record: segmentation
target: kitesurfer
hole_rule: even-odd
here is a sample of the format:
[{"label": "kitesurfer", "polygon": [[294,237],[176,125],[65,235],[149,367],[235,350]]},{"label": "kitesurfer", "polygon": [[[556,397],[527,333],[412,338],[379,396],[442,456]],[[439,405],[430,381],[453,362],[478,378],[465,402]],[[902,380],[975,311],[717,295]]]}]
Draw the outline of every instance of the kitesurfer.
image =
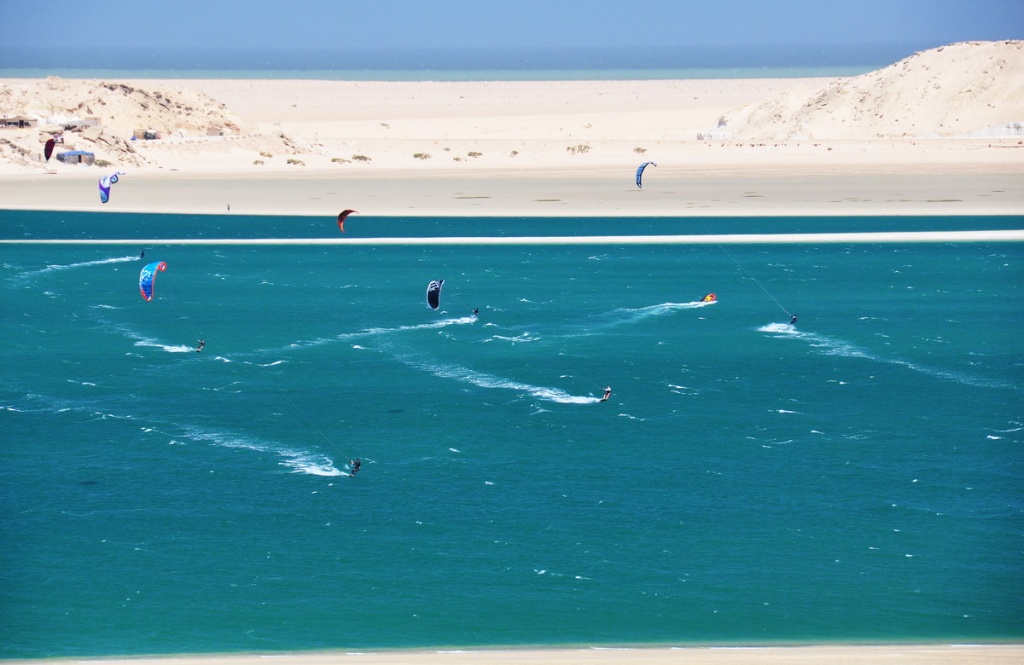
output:
[{"label": "kitesurfer", "polygon": [[141,259],[145,257],[144,256],[145,253],[143,249],[141,252],[140,250],[140,254],[139,258]]},{"label": "kitesurfer", "polygon": [[472,311],[474,317],[478,317],[479,313],[479,309],[478,308],[474,308]]},{"label": "kitesurfer", "polygon": [[604,389],[604,394],[600,401],[604,402],[609,400],[612,391],[610,385]]},{"label": "kitesurfer", "polygon": [[196,350],[197,353],[202,351],[205,346],[205,340],[200,339],[199,341],[198,339],[198,344]]},{"label": "kitesurfer", "polygon": [[789,324],[790,325],[792,326],[796,324],[797,320],[797,316],[794,314],[792,315],[791,316],[791,320]]},{"label": "kitesurfer", "polygon": [[354,476],[361,468],[361,460],[358,458],[354,460],[350,460],[351,468],[350,477]]}]

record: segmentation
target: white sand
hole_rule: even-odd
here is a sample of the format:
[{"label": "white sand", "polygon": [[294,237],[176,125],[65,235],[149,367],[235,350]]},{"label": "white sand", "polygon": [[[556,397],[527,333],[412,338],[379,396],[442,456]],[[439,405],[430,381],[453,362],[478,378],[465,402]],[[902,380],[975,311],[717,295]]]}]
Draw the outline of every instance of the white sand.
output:
[{"label": "white sand", "polygon": [[[328,215],[349,207],[367,215],[566,216],[1012,214],[1024,213],[1024,47],[1021,42],[959,44],[921,53],[877,72],[844,79],[527,82],[389,82],[229,80],[150,81],[0,81],[0,113],[55,117],[72,113],[73,101],[100,118],[103,130],[65,135],[70,147],[92,149],[111,167],[85,167],[41,162],[42,129],[0,131],[0,205],[5,208],[224,213]],[[116,167],[127,172],[105,206],[99,203],[94,180]],[[141,125],[161,131],[161,140],[125,142],[132,129]],[[646,159],[658,162],[647,170],[642,191],[634,185],[634,170]],[[228,127],[228,136],[205,136],[208,126]]]}]

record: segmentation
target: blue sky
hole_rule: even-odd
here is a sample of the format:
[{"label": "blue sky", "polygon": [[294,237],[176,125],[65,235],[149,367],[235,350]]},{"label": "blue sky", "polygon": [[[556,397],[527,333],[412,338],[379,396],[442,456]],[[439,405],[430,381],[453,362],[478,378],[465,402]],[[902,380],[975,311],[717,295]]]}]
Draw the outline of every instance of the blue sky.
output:
[{"label": "blue sky", "polygon": [[875,43],[911,43],[920,49],[963,40],[1021,39],[1024,35],[1024,0],[401,0],[287,0],[278,3],[253,0],[40,0],[18,3],[13,0],[0,0],[4,18],[0,25],[0,48],[35,46],[46,48],[64,46],[83,37],[109,46],[189,49],[213,46],[246,47],[261,45],[269,50],[333,46],[344,49],[453,46],[462,47],[584,47],[780,45]]}]

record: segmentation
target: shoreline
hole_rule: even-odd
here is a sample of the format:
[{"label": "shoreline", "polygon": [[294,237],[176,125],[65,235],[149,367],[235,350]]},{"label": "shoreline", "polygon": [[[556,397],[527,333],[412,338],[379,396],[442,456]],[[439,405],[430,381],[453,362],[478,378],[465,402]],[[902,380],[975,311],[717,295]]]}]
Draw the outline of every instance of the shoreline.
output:
[{"label": "shoreline", "polygon": [[262,652],[129,656],[82,656],[57,658],[0,660],[4,665],[28,665],[74,663],[94,664],[115,662],[122,665],[258,665],[271,658],[283,665],[330,665],[336,663],[351,665],[401,665],[411,663],[419,665],[444,665],[470,663],[474,665],[579,665],[594,663],[653,665],[684,663],[688,665],[784,665],[829,663],[833,665],[875,665],[879,663],[897,662],[903,665],[998,665],[1023,662],[1024,643],[936,643],[856,644],[800,644],[780,646],[705,646],[621,647],[611,646],[589,647],[516,647],[424,649],[334,650],[303,652]]},{"label": "shoreline", "polygon": [[1024,229],[1018,230],[877,232],[841,233],[718,234],[691,235],[505,236],[471,236],[390,237],[344,238],[252,238],[244,239],[202,238],[66,239],[0,239],[0,245],[207,245],[351,245],[440,245],[444,246],[467,245],[602,245],[675,244],[821,244],[842,243],[847,244],[983,242],[1024,242]]},{"label": "shoreline", "polygon": [[747,167],[695,174],[692,170],[663,167],[642,191],[633,186],[631,172],[602,168],[584,172],[547,172],[525,174],[512,171],[464,173],[389,171],[378,174],[272,174],[128,172],[112,190],[110,203],[101,204],[96,193],[97,169],[48,176],[44,174],[0,176],[0,209],[89,212],[333,216],[347,207],[366,215],[416,217],[634,217],[919,216],[1024,215],[1024,159],[1020,165],[964,171],[962,165],[945,167],[936,173],[870,172],[842,169],[816,174],[792,171],[751,173]]}]

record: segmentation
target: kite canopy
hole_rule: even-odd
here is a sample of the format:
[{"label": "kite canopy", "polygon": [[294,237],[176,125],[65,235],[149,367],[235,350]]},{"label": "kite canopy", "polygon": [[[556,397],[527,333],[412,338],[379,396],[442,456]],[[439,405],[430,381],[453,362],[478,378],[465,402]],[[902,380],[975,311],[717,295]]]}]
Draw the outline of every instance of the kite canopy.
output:
[{"label": "kite canopy", "polygon": [[51,158],[54,148],[55,144],[55,139],[51,138],[46,141],[44,149],[44,156],[46,162]]},{"label": "kite canopy", "polygon": [[636,172],[636,184],[638,188],[642,188],[642,175],[644,171],[648,165],[657,166],[656,162],[648,161],[641,164],[638,168]]},{"label": "kite canopy", "polygon": [[338,226],[341,232],[345,232],[344,228],[344,224],[345,220],[349,215],[353,213],[357,213],[357,211],[349,209],[345,209],[339,214],[337,218]]},{"label": "kite canopy", "polygon": [[147,301],[153,300],[153,293],[156,275],[157,271],[165,271],[167,267],[166,262],[158,261],[147,264],[140,273],[139,286],[142,297]]},{"label": "kite canopy", "polygon": [[435,310],[439,308],[439,301],[441,289],[444,283],[443,279],[439,280],[432,280],[428,285],[426,293],[427,302],[430,307]]},{"label": "kite canopy", "polygon": [[704,302],[712,302],[716,301],[717,297],[714,293],[710,293],[706,295],[702,298],[703,303]]},{"label": "kite canopy", "polygon": [[99,179],[99,192],[101,203],[106,203],[109,201],[110,193],[110,189],[113,184],[118,182],[120,176],[125,174],[123,172],[117,171],[117,172],[104,176]]}]

